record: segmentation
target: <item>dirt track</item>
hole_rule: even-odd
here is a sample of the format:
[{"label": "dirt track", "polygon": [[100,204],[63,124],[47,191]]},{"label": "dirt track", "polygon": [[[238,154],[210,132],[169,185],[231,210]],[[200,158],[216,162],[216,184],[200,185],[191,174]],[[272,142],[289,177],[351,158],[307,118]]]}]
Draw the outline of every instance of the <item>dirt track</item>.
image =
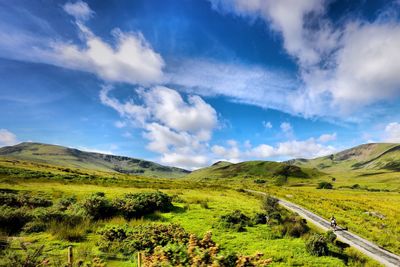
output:
[{"label": "dirt track", "polygon": [[[339,228],[335,233],[337,235],[338,239],[346,243],[379,262],[385,266],[396,267],[400,267],[400,256],[390,252],[363,238],[362,238],[355,234],[345,230]],[[279,204],[287,209],[299,214],[299,215],[323,230],[331,230],[329,221],[304,208],[300,206],[285,200],[279,198]],[[266,193],[258,191],[250,190],[246,190],[244,191],[257,194],[266,195]]]}]

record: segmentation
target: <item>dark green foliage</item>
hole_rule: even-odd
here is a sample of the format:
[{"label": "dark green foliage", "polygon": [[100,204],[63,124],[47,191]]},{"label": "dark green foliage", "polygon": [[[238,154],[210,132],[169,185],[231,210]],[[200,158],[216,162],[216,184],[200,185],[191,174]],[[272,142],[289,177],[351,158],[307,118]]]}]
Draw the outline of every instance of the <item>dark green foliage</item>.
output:
[{"label": "dark green foliage", "polygon": [[7,251],[2,255],[0,255],[2,257],[1,266],[12,266],[33,267],[44,266],[43,263],[45,260],[43,253],[44,245],[37,247],[27,247],[24,243],[20,243],[21,248],[23,253],[17,253],[13,251]]},{"label": "dark green foliage", "polygon": [[0,206],[0,230],[8,234],[13,234],[19,232],[26,223],[31,220],[31,216],[28,211],[24,208],[16,209],[5,206]]},{"label": "dark green foliage", "polygon": [[275,198],[270,196],[267,196],[263,198],[262,205],[262,209],[267,212],[268,215],[277,211],[278,210],[278,206],[279,200]]},{"label": "dark green foliage", "polygon": [[274,172],[274,176],[282,176],[286,178],[291,177],[307,178],[309,176],[299,167],[294,165],[290,165],[284,164],[286,165],[282,165]]},{"label": "dark green foliage", "polygon": [[309,237],[306,242],[306,249],[311,255],[318,256],[323,256],[328,255],[329,252],[327,243],[326,238],[322,235],[318,234],[314,234]]},{"label": "dark green foliage", "polygon": [[331,183],[324,181],[320,182],[319,182],[316,188],[319,189],[333,189],[333,185]]},{"label": "dark green foliage", "polygon": [[52,202],[46,198],[39,196],[34,196],[27,193],[20,194],[5,192],[0,192],[0,203],[1,203],[10,207],[19,207],[26,206],[31,208],[42,207],[48,207],[52,205]]},{"label": "dark green foliage", "polygon": [[92,218],[96,220],[101,219],[108,218],[112,216],[114,212],[114,210],[112,206],[110,201],[106,198],[104,197],[104,193],[95,193],[90,196],[86,198],[82,206],[88,215]]},{"label": "dark green foliage", "polygon": [[47,229],[47,225],[45,223],[38,221],[31,221],[27,223],[26,223],[22,230],[26,233],[36,233],[45,231]]},{"label": "dark green foliage", "polygon": [[266,183],[266,180],[262,179],[256,179],[255,178],[254,183],[258,184],[262,184]]},{"label": "dark green foliage", "polygon": [[361,188],[359,184],[355,184],[350,187],[352,189],[360,189]]},{"label": "dark green foliage", "polygon": [[282,233],[283,235],[287,235],[293,237],[300,237],[306,233],[310,230],[308,226],[307,225],[307,221],[299,216],[293,216],[293,215],[285,218],[283,222]]},{"label": "dark green foliage", "polygon": [[220,218],[220,224],[223,228],[232,229],[233,229],[239,232],[245,231],[245,227],[250,225],[250,218],[248,217],[239,210],[235,210],[234,212],[224,215],[223,214]]},{"label": "dark green foliage", "polygon": [[156,246],[165,246],[168,244],[177,244],[181,243],[186,244],[188,240],[189,236],[181,226],[174,224],[144,224],[132,228],[117,226],[109,226],[98,232],[101,234],[101,239],[98,244],[100,251],[111,252],[120,252],[126,255],[130,255],[137,251],[145,251],[152,252]]},{"label": "dark green foliage", "polygon": [[127,194],[122,198],[116,199],[113,203],[114,208],[123,216],[127,219],[138,218],[156,211],[166,212],[171,210],[173,206],[171,197],[164,193],[157,191],[158,192],[144,193]]},{"label": "dark green foliage", "polygon": [[252,219],[253,224],[266,224],[267,222],[267,214],[265,213],[257,213]]},{"label": "dark green foliage", "polygon": [[62,211],[64,211],[68,209],[70,207],[77,202],[76,196],[68,196],[70,197],[65,197],[60,199],[57,205],[57,208]]},{"label": "dark green foliage", "polygon": [[336,240],[337,236],[331,229],[329,232],[328,230],[325,234],[325,237],[328,242],[332,243]]}]

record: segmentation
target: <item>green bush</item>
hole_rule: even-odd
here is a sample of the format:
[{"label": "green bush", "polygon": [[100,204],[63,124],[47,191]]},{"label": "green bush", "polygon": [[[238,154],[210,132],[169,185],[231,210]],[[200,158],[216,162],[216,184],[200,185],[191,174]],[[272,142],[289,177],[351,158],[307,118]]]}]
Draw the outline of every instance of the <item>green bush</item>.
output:
[{"label": "green bush", "polygon": [[337,236],[332,230],[330,230],[325,233],[325,237],[328,242],[332,243],[336,240]]},{"label": "green bush", "polygon": [[30,215],[28,210],[26,208],[22,208],[16,209],[5,206],[0,206],[0,230],[8,234],[14,234],[20,231],[24,225],[32,219],[31,215]]},{"label": "green bush", "polygon": [[318,234],[314,234],[309,237],[306,242],[306,249],[311,255],[318,256],[323,256],[328,255],[329,252],[327,243],[326,238],[322,235]]},{"label": "green bush", "polygon": [[47,229],[47,225],[45,223],[38,221],[31,221],[27,223],[26,223],[22,230],[26,233],[36,233],[45,231]]},{"label": "green bush", "polygon": [[319,182],[316,188],[319,189],[333,189],[333,185],[331,183],[324,181],[323,182]]},{"label": "green bush", "polygon": [[95,220],[107,218],[112,217],[113,214],[114,216],[114,210],[112,206],[110,201],[106,198],[105,199],[104,193],[100,192],[93,194],[84,200],[82,206],[85,211],[91,218]]},{"label": "green bush", "polygon": [[183,228],[176,224],[145,224],[130,228],[123,226],[108,226],[98,232],[101,236],[98,246],[100,250],[104,252],[120,252],[126,255],[130,255],[137,251],[146,251],[151,252],[158,246],[165,246],[172,243],[172,244],[187,243],[189,236]]},{"label": "green bush", "polygon": [[252,218],[253,224],[266,224],[267,222],[267,214],[265,213],[258,213]]},{"label": "green bush", "polygon": [[172,198],[166,194],[158,191],[159,192],[143,193],[127,194],[122,198],[117,199],[113,201],[113,206],[125,219],[139,218],[145,215],[152,213],[156,211],[166,212],[171,210],[173,206],[172,203]]},{"label": "green bush", "polygon": [[70,197],[65,197],[60,199],[57,205],[57,208],[62,211],[64,211],[68,209],[70,207],[77,202],[76,196],[68,196]]},{"label": "green bush", "polygon": [[232,229],[233,229],[239,232],[245,231],[245,227],[250,225],[250,218],[248,217],[239,210],[235,210],[234,212],[224,215],[223,214],[220,218],[220,224],[223,228]]},{"label": "green bush", "polygon": [[262,184],[266,183],[266,180],[262,179],[256,179],[255,178],[254,183],[258,184]]},{"label": "green bush", "polygon": [[0,203],[7,206],[12,207],[19,207],[26,206],[31,208],[42,207],[48,207],[52,205],[52,201],[51,201],[44,197],[38,196],[33,196],[27,193],[21,194],[19,194],[11,192],[0,192]]},{"label": "green bush", "polygon": [[278,205],[279,201],[278,199],[271,196],[267,196],[263,198],[262,203],[262,209],[266,211],[268,215],[277,211],[278,209]]}]

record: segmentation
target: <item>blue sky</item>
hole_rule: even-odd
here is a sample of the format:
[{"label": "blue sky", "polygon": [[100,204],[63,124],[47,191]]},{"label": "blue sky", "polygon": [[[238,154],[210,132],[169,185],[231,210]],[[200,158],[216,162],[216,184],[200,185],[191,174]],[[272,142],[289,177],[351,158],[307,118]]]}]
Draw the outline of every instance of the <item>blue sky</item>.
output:
[{"label": "blue sky", "polygon": [[366,142],[400,142],[400,24],[400,1],[294,0],[215,0],[57,1],[53,0],[23,1],[0,1],[0,146],[12,145],[24,141],[34,141],[153,160],[163,164],[193,169],[208,165],[218,160],[240,161],[257,159],[268,160],[284,160],[296,157],[310,158],[325,155]]}]

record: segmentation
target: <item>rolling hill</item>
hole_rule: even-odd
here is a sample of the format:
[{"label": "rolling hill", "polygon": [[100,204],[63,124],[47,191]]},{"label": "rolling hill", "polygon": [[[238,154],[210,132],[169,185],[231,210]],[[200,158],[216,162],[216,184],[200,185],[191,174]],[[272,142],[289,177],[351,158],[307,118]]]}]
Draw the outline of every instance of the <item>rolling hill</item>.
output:
[{"label": "rolling hill", "polygon": [[191,172],[178,168],[165,166],[149,161],[127,157],[103,154],[99,153],[87,152],[76,149],[55,145],[25,142],[14,146],[9,146],[0,148],[0,157],[29,161],[72,168],[77,168],[100,171],[140,175],[152,177],[168,177],[173,178],[182,177]]},{"label": "rolling hill", "polygon": [[230,178],[243,178],[258,179],[275,180],[282,177],[303,178],[313,178],[324,174],[314,169],[300,167],[284,163],[268,161],[249,161],[237,163],[236,164],[224,161],[220,161],[211,166],[194,171],[187,176],[186,178],[197,179]]},{"label": "rolling hill", "polygon": [[308,160],[306,159],[296,159],[286,162],[301,167],[316,168],[324,172],[329,173],[352,171],[359,172],[386,171],[400,171],[400,144],[386,143],[372,143],[360,145],[328,156]]}]

